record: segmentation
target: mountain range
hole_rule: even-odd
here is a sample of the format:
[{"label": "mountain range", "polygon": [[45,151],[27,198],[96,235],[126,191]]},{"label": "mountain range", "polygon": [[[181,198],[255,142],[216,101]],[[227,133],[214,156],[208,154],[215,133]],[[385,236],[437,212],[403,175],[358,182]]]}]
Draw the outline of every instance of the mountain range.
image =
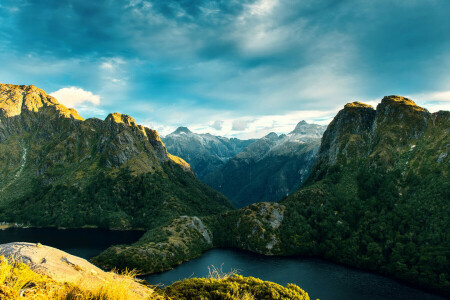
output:
[{"label": "mountain range", "polygon": [[226,163],[231,158],[245,149],[249,145],[255,141],[254,139],[246,140],[242,140],[235,138],[229,138],[208,134],[199,134],[191,132],[187,127],[179,127],[173,132],[162,139],[168,151],[177,156],[181,157],[189,163],[199,179],[203,179],[207,175]]},{"label": "mountain range", "polygon": [[189,163],[200,180],[227,196],[236,207],[242,207],[249,204],[265,201],[275,201],[280,200],[298,189],[308,176],[316,158],[321,138],[326,127],[301,121],[297,125],[293,131],[288,134],[277,135],[273,132],[259,139],[248,140],[230,139],[209,134],[195,134],[185,127],[180,127],[163,139],[168,150],[176,155],[181,157]]},{"label": "mountain range", "polygon": [[[326,129],[318,147],[309,177],[298,175],[298,181],[305,180],[300,188],[278,202],[260,202],[235,210],[225,196],[198,180],[188,163],[167,151],[157,132],[138,124],[129,116],[113,112],[105,119],[83,119],[75,110],[66,108],[37,87],[0,84],[0,220],[32,226],[83,227],[90,226],[120,229],[145,228],[146,232],[136,244],[112,246],[91,261],[104,268],[135,268],[146,274],[169,269],[214,247],[232,247],[267,255],[302,255],[313,256],[388,275],[403,281],[450,296],[450,201],[449,158],[450,142],[450,111],[431,113],[407,98],[399,96],[385,96],[376,108],[359,102],[349,103],[338,113]],[[295,136],[302,136],[306,145],[309,125],[301,122],[294,132],[285,136],[271,134],[249,145],[246,149],[256,148],[249,157],[257,157],[261,161],[275,153],[290,153],[304,145]],[[318,127],[310,139],[316,139],[322,129]],[[231,157],[220,169],[235,159]]]},{"label": "mountain range", "polygon": [[206,176],[203,180],[210,186],[226,195],[235,206],[242,207],[253,203],[267,201],[278,201],[296,191],[307,178],[315,161],[322,136],[327,126],[312,124],[301,121],[291,133],[279,135],[271,133],[256,141],[232,158],[225,164]]},{"label": "mountain range", "polygon": [[[309,177],[301,188],[278,203],[263,202],[250,205],[243,208],[205,217],[178,218],[169,224],[149,231],[136,243],[132,245],[111,247],[94,259],[97,264],[107,267],[135,267],[146,273],[164,270],[191,258],[212,247],[234,247],[267,255],[304,255],[320,257],[343,264],[373,271],[450,296],[450,273],[448,257],[450,257],[450,206],[449,153],[450,111],[431,113],[415,104],[412,100],[398,96],[383,97],[377,108],[358,102],[349,103],[337,114],[324,133],[315,164]],[[174,241],[183,246],[182,250],[173,246]]]},{"label": "mountain range", "polygon": [[20,223],[25,225],[69,227],[95,226],[120,229],[141,228],[151,228],[181,215],[203,215],[230,209],[231,205],[225,197],[197,180],[189,165],[183,159],[169,154],[156,131],[137,124],[132,117],[114,112],[102,120],[94,118],[85,120],[73,109],[69,109],[62,105],[54,98],[34,86],[23,86],[0,84],[0,217],[2,221]]}]

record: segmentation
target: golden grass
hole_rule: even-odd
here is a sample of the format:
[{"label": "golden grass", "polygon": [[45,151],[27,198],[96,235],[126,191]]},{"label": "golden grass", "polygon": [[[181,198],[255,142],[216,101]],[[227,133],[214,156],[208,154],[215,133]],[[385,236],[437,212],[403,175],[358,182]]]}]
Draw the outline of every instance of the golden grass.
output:
[{"label": "golden grass", "polygon": [[122,274],[108,273],[111,277],[106,280],[94,280],[86,279],[76,283],[63,283],[57,282],[47,276],[38,274],[32,271],[26,264],[12,261],[0,256],[0,299],[45,299],[68,300],[120,300],[137,299],[165,299],[152,291],[154,290],[141,284],[136,279],[136,273],[128,271]]},{"label": "golden grass", "polygon": [[228,278],[234,275],[237,275],[239,270],[235,269],[231,269],[230,272],[225,272],[222,270],[223,266],[223,263],[220,267],[220,268],[213,266],[215,265],[208,266],[208,269],[209,273],[206,278],[220,280]]}]

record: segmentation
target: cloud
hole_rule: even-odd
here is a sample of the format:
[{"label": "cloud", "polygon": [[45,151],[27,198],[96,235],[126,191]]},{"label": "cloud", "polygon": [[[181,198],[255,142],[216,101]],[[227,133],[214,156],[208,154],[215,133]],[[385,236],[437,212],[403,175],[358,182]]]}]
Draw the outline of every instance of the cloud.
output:
[{"label": "cloud", "polygon": [[440,110],[450,110],[450,91],[437,91],[433,92],[429,92],[417,94],[412,95],[408,96],[410,98],[417,103],[417,104],[426,108],[432,112],[436,112]]},{"label": "cloud", "polygon": [[242,131],[246,130],[253,121],[247,120],[234,120],[232,123],[232,130],[235,131]]},{"label": "cloud", "polygon": [[215,120],[217,121],[213,121],[215,122],[211,124],[210,127],[216,130],[221,130],[223,126],[224,121],[220,120]]},{"label": "cloud", "polygon": [[95,106],[100,105],[100,96],[96,95],[89,91],[86,91],[80,88],[76,87],[65,87],[49,94],[54,97],[62,104],[70,108],[75,108],[80,105],[89,103]]},{"label": "cloud", "polygon": [[[259,0],[227,1],[215,0],[181,1],[149,0],[110,1],[68,0],[68,6],[57,0],[2,0],[0,7],[0,81],[21,84],[33,84],[45,90],[54,91],[60,88],[77,86],[101,96],[102,104],[96,106],[91,97],[82,100],[87,114],[90,106],[105,111],[119,111],[129,114],[142,123],[152,119],[166,129],[183,125],[223,135],[258,136],[268,130],[289,132],[298,120],[296,114],[288,122],[281,119],[296,112],[329,111],[355,100],[376,99],[380,96],[394,94],[419,96],[412,99],[431,110],[448,108],[448,95],[429,91],[450,91],[450,19],[447,14],[450,4],[449,0],[419,1],[401,1],[379,0],[376,4],[367,1],[335,0],[301,1]],[[66,105],[80,107],[78,99]],[[330,117],[325,115],[316,120],[322,121]]]}]

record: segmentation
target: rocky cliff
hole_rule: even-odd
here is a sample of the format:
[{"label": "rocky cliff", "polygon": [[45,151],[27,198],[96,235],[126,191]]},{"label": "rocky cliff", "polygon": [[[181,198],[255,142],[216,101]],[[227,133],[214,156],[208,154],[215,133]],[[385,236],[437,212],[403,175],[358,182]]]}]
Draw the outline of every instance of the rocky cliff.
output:
[{"label": "rocky cliff", "polygon": [[149,228],[183,214],[207,214],[220,211],[231,207],[225,198],[198,181],[187,163],[180,158],[169,154],[156,131],[137,124],[131,116],[115,113],[110,114],[105,120],[95,119],[83,120],[75,110],[66,108],[55,99],[36,87],[0,84],[0,216],[3,221],[16,222],[42,226],[78,227],[88,225],[117,228]]}]

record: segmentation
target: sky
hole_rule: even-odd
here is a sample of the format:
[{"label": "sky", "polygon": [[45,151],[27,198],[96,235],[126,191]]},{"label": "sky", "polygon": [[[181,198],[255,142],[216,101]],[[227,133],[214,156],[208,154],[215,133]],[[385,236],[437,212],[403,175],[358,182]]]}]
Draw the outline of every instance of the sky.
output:
[{"label": "sky", "polygon": [[244,0],[199,0],[195,1],[145,0],[0,0],[0,83],[35,85],[52,95],[65,105],[77,109],[82,116],[104,118],[112,111],[131,115],[139,123],[154,129],[164,136],[180,126],[186,126],[195,132],[242,138],[258,138],[270,132],[288,133],[302,120],[326,125],[347,102],[358,101],[376,105],[383,96],[396,94],[409,97],[432,112],[450,107],[450,1],[446,0],[314,0]]}]

